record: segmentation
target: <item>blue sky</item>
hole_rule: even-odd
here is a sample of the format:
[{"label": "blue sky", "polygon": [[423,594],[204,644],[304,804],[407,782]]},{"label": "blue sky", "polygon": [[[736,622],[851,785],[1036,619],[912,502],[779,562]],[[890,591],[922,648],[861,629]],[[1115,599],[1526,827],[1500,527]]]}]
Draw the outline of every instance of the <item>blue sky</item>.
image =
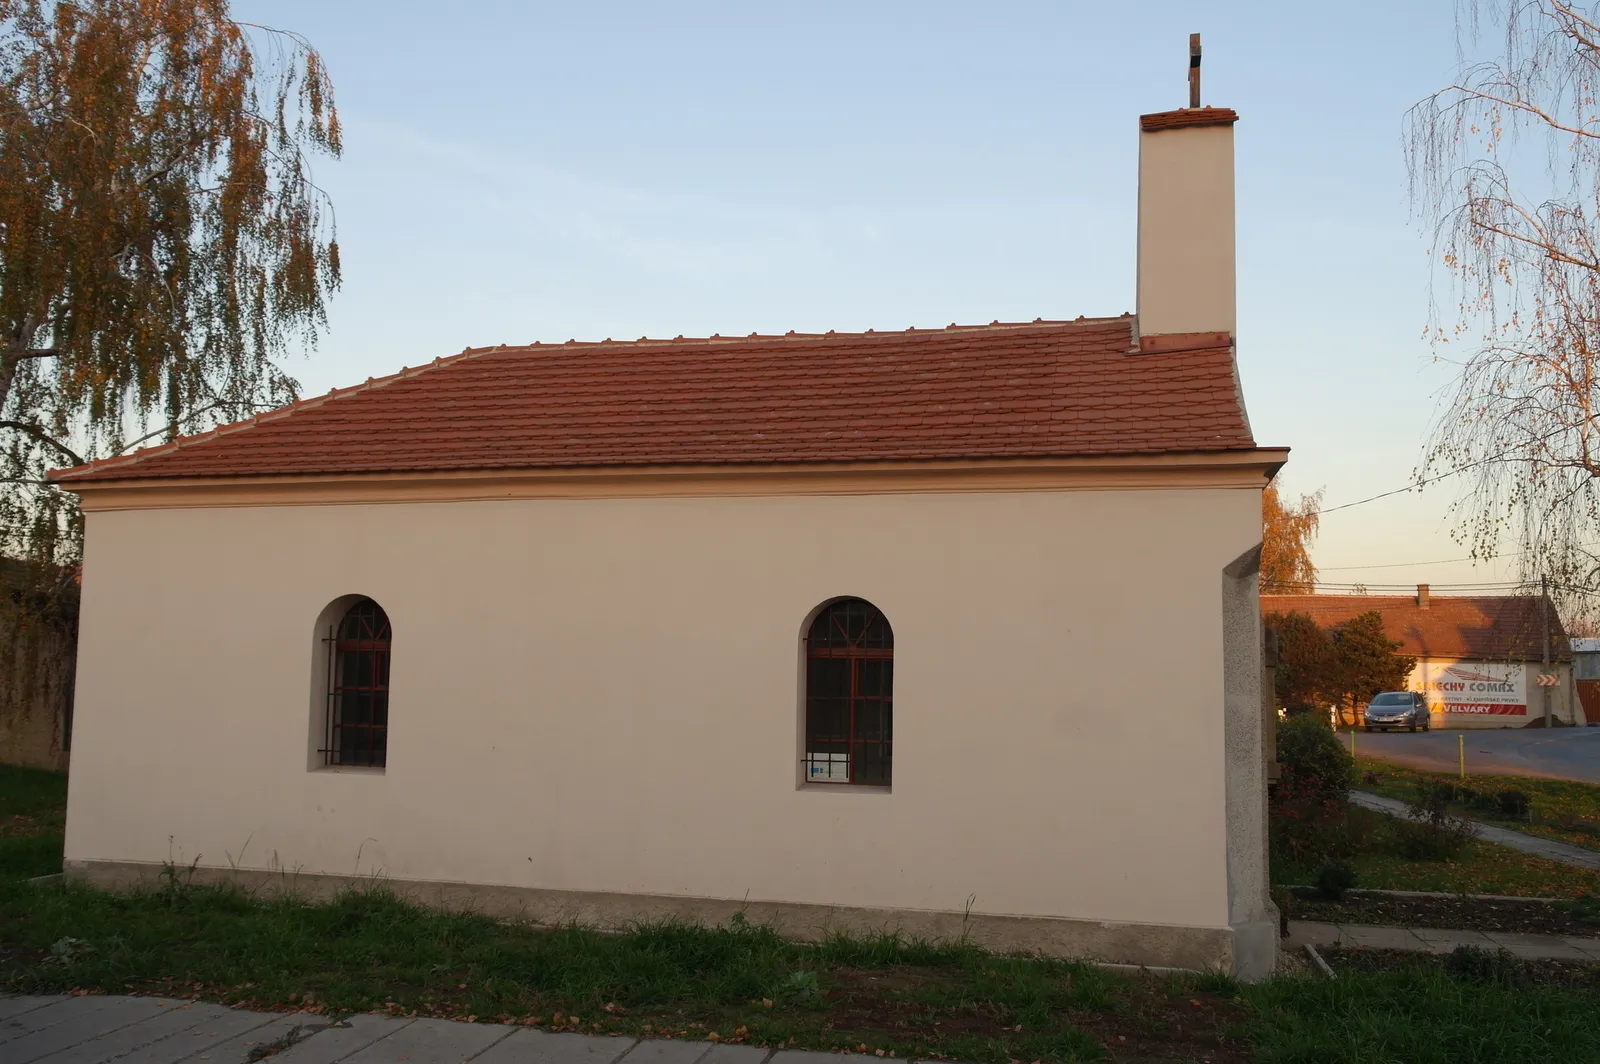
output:
[{"label": "blue sky", "polygon": [[[1324,488],[1329,507],[1405,485],[1421,458],[1440,392],[1452,377],[1423,340],[1431,282],[1423,238],[1410,217],[1400,136],[1405,108],[1449,80],[1455,65],[1453,6],[1448,0],[1303,4],[1018,2],[566,3],[235,0],[237,17],[301,32],[321,49],[334,77],[347,141],[344,160],[317,166],[335,204],[346,279],[319,350],[288,367],[312,394],[481,344],[661,335],[883,328],[1120,313],[1133,308],[1137,114],[1186,104],[1187,33],[1205,35],[1205,103],[1238,109],[1239,359],[1257,440],[1295,449],[1283,481],[1289,493]],[[1454,494],[1443,487],[1326,515],[1315,558],[1330,581],[1450,583],[1500,578],[1505,568],[1408,562],[1463,558],[1444,511]]]}]

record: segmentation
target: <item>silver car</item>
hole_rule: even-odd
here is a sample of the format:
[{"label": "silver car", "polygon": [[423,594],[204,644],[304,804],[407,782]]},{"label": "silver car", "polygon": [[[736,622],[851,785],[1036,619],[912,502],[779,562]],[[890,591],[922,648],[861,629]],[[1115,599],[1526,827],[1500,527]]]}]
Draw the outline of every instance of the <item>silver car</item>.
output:
[{"label": "silver car", "polygon": [[1397,691],[1380,693],[1374,696],[1364,709],[1362,723],[1368,733],[1375,729],[1387,731],[1391,728],[1405,727],[1413,733],[1420,729],[1427,731],[1430,726],[1430,710],[1423,695],[1415,692]]}]

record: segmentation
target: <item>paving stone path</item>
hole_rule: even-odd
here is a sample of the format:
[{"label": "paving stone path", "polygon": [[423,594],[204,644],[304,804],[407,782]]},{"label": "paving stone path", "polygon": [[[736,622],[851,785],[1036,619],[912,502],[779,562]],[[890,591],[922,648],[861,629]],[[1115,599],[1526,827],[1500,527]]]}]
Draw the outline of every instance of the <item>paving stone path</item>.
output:
[{"label": "paving stone path", "polygon": [[1300,947],[1308,944],[1318,947],[1345,946],[1447,953],[1462,945],[1469,945],[1491,950],[1503,948],[1519,958],[1591,961],[1600,965],[1600,939],[1549,935],[1324,923],[1290,920],[1287,946]]},{"label": "paving stone path", "polygon": [[810,1052],[674,1040],[649,1040],[550,1032],[492,1024],[356,1015],[338,1023],[310,1014],[260,1013],[202,1003],[147,997],[0,997],[0,1064],[246,1064],[263,1058],[271,1064],[526,1064],[865,1064],[876,1056]]},{"label": "paving stone path", "polygon": [[[1475,821],[1479,826],[1481,838],[1485,841],[1515,849],[1572,866],[1600,871],[1600,851],[1592,850],[1555,840],[1546,839],[1510,829]],[[1399,817],[1409,816],[1409,806],[1403,801],[1360,791],[1351,791],[1351,801],[1367,808]]]}]

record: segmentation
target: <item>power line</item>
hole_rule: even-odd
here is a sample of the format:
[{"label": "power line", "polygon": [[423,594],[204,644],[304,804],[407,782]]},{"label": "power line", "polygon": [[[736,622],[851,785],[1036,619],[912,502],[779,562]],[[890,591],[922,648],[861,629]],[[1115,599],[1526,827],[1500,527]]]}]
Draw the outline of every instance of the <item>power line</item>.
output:
[{"label": "power line", "polygon": [[[1345,571],[1356,570],[1381,569],[1455,563],[1482,560],[1469,557],[1442,559],[1401,563],[1386,563],[1367,565],[1329,566],[1316,566],[1319,572]],[[1516,552],[1497,555],[1496,558],[1513,558],[1523,556],[1526,552]]]},{"label": "power line", "polygon": [[1431,477],[1420,477],[1412,484],[1380,493],[1369,497],[1332,507],[1323,508],[1313,512],[1317,516],[1359,506],[1398,494],[1408,493],[1475,467],[1499,460],[1515,453],[1517,449],[1512,448],[1450,469]]},{"label": "power line", "polygon": [[[1263,594],[1290,594],[1327,592],[1357,594],[1364,592],[1373,594],[1386,593],[1400,594],[1414,592],[1417,584],[1333,583],[1317,581],[1306,584],[1298,584],[1295,586],[1313,588],[1314,592],[1282,592],[1264,591]],[[1527,581],[1500,581],[1496,582],[1466,583],[1428,583],[1431,591],[1486,591],[1522,589],[1533,586]]]},{"label": "power line", "polygon": [[[1367,498],[1336,506],[1323,508],[1313,512],[1318,516],[1362,505],[1398,494],[1408,493],[1425,485],[1429,480],[1421,480],[1405,487],[1384,492]],[[1432,479],[1436,481],[1450,474],[1445,474]]]}]

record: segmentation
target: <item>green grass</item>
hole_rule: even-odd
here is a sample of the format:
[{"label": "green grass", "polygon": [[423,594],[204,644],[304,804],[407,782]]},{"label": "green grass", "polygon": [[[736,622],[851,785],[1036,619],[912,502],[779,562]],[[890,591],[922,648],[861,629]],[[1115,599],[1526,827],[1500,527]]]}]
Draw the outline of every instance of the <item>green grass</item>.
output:
[{"label": "green grass", "polygon": [[579,1030],[870,1051],[1001,1064],[1012,1061],[1214,1061],[1220,1064],[1374,1064],[1526,1060],[1564,1064],[1600,1060],[1600,997],[1564,990],[1523,991],[1473,984],[1431,970],[1350,974],[1331,984],[1296,975],[1245,987],[1221,976],[1136,977],[1059,959],[991,954],[963,944],[932,944],[890,935],[801,944],[740,921],[717,929],[661,923],[614,934],[576,927],[547,930],[412,906],[379,886],[321,904],[186,884],[178,872],[161,889],[119,896],[76,885],[37,887],[21,878],[59,869],[61,780],[0,769],[0,985],[0,991],[162,993],[265,1008],[384,1012],[538,1024],[547,1029]]},{"label": "green grass", "polygon": [[210,1000],[270,1007],[312,1004],[333,1014],[373,1010],[501,1021],[526,1019],[586,1030],[670,1032],[774,1043],[792,1038],[819,1049],[867,1045],[907,1055],[934,1051],[969,1060],[1096,1059],[1097,1043],[1068,1018],[1073,1011],[1107,1009],[1125,980],[1113,973],[1065,961],[1001,957],[958,945],[936,946],[896,938],[836,939],[814,946],[787,941],[766,928],[737,924],[717,930],[670,924],[641,926],[619,936],[576,927],[551,931],[507,924],[467,913],[442,913],[410,905],[379,887],[317,906],[286,898],[260,900],[227,888],[203,887],[119,896],[81,887],[43,889],[13,885],[0,889],[0,939],[23,956],[0,974],[5,989],[33,993],[85,988],[102,992],[191,993]]},{"label": "green grass", "polygon": [[1358,756],[1357,765],[1361,790],[1401,800],[1413,798],[1417,779],[1425,777],[1460,784],[1491,795],[1505,788],[1520,790],[1529,797],[1531,815],[1527,817],[1510,817],[1482,809],[1467,809],[1457,803],[1456,810],[1479,820],[1600,851],[1600,786],[1583,782],[1533,777],[1505,776],[1468,773],[1464,780],[1455,773],[1429,773],[1372,757]]},{"label": "green grass", "polygon": [[55,874],[61,871],[66,799],[66,774],[0,765],[0,880],[25,878]]},{"label": "green grass", "polygon": [[1518,990],[1456,978],[1420,965],[1395,973],[1341,973],[1336,981],[1272,980],[1246,991],[1255,1012],[1252,1034],[1261,1064],[1319,1064],[1348,1061],[1366,1064],[1505,1064],[1509,1062],[1600,1061],[1600,997],[1579,990]]},{"label": "green grass", "polygon": [[[1459,855],[1447,860],[1419,860],[1402,856],[1391,817],[1353,804],[1348,813],[1356,853],[1348,860],[1359,876],[1357,886],[1365,888],[1538,897],[1574,898],[1600,893],[1600,873],[1574,867],[1482,841],[1471,841]],[[1315,869],[1298,869],[1279,859],[1273,863],[1274,880],[1282,884],[1311,885]]]}]

